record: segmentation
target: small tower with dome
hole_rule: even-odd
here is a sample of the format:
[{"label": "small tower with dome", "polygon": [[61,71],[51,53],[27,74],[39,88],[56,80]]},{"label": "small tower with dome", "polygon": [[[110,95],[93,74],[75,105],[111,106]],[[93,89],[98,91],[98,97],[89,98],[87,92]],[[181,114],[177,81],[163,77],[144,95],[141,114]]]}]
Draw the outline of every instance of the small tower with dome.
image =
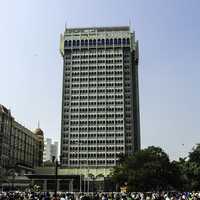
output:
[{"label": "small tower with dome", "polygon": [[39,146],[38,151],[39,151],[38,166],[42,166],[43,162],[43,158],[44,144],[44,133],[42,129],[41,129],[38,121],[38,127],[39,128],[35,129],[34,133],[38,141]]}]

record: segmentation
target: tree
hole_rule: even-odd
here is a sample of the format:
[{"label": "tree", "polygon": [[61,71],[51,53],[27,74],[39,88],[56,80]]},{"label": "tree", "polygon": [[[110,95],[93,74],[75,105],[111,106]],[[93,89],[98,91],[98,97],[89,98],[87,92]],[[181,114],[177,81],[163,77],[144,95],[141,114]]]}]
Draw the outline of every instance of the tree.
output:
[{"label": "tree", "polygon": [[121,186],[128,182],[128,187],[129,191],[148,191],[164,189],[174,189],[178,187],[179,179],[179,169],[174,163],[170,163],[168,155],[159,147],[150,146],[150,147],[137,152],[132,156],[126,157],[124,161],[114,168],[114,170],[112,173],[113,180]]},{"label": "tree", "polygon": [[196,165],[200,165],[200,144],[197,144],[195,148],[194,146],[192,150],[194,151],[190,152],[189,153],[189,162],[192,162],[198,164]]},{"label": "tree", "polygon": [[200,144],[197,144],[192,150],[192,152],[189,152],[188,160],[185,164],[184,168],[185,176],[187,177],[188,181],[188,189],[193,190],[198,190],[200,186]]},{"label": "tree", "polygon": [[179,158],[179,160],[178,161],[174,161],[172,162],[176,167],[178,169],[180,184],[180,188],[178,188],[182,191],[190,191],[190,188],[191,184],[189,183],[188,174],[188,161],[186,159],[188,158]]}]

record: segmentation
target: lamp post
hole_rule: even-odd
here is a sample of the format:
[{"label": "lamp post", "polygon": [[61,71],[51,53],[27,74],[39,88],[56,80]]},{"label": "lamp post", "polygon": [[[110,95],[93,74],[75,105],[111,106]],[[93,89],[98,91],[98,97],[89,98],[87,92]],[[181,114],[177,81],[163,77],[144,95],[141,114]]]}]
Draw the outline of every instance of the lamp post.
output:
[{"label": "lamp post", "polygon": [[59,165],[58,161],[55,157],[54,155],[52,158],[52,162],[55,163],[55,190],[54,194],[56,199],[57,199],[57,187],[58,173],[58,165]]},{"label": "lamp post", "polygon": [[1,188],[2,192],[3,190],[3,171],[2,173],[3,169],[0,164],[0,174]]}]

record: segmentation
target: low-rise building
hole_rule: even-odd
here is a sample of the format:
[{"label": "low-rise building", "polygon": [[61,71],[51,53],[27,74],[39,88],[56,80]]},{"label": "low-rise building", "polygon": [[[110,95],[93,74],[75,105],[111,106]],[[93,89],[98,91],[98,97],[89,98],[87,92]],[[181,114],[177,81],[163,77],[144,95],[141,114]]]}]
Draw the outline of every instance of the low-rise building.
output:
[{"label": "low-rise building", "polygon": [[11,111],[4,106],[0,104],[0,166],[2,175],[6,175],[10,169],[14,169],[18,174],[30,173],[34,168],[42,165],[43,160],[41,155],[43,155],[44,144],[43,139],[43,133],[41,129],[36,129],[35,133],[30,130],[17,122],[11,114]]}]

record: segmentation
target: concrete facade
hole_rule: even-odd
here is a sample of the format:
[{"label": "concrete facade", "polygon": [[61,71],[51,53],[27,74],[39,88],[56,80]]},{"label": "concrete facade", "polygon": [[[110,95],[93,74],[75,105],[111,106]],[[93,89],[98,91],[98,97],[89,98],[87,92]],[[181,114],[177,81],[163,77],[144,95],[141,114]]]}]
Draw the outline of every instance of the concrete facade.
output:
[{"label": "concrete facade", "polygon": [[62,108],[61,141],[61,146],[62,166],[73,168],[111,168],[117,164],[119,154],[131,154],[140,149],[140,129],[139,106],[138,71],[138,43],[135,39],[135,33],[130,31],[130,27],[103,27],[95,28],[67,28],[61,37],[60,50],[63,57],[63,85]]}]

